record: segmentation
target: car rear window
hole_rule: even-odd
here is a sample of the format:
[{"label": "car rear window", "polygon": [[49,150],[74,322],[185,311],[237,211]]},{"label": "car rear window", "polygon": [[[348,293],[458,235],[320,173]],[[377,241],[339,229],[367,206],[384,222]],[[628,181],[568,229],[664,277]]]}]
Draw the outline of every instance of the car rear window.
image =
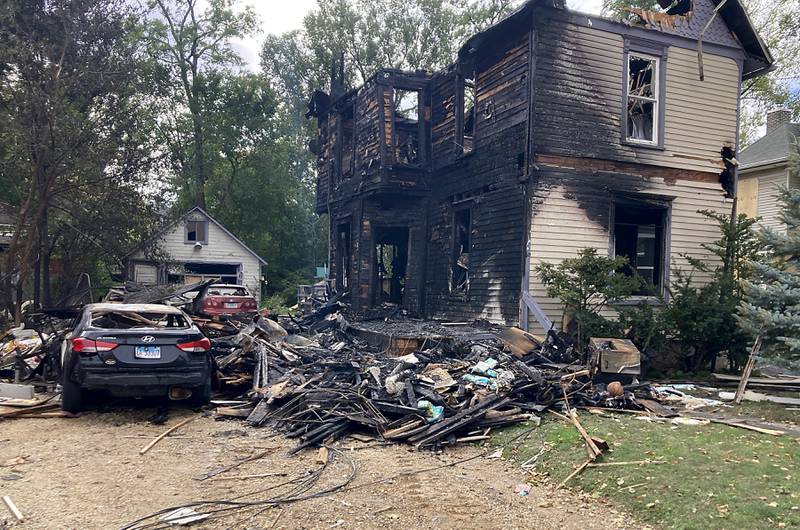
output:
[{"label": "car rear window", "polygon": [[207,295],[212,296],[250,296],[246,288],[242,287],[215,287],[211,286],[207,291]]},{"label": "car rear window", "polygon": [[96,328],[107,329],[124,329],[147,328],[174,329],[189,328],[189,323],[183,314],[156,312],[115,311],[102,310],[91,313],[91,326]]}]

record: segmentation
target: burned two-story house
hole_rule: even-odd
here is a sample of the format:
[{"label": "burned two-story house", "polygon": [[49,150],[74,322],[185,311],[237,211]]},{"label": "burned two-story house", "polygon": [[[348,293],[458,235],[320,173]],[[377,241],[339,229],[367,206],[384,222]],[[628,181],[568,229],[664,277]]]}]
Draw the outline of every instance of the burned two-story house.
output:
[{"label": "burned two-story house", "polygon": [[735,194],[740,89],[742,82],[771,70],[773,60],[738,0],[665,0],[663,11],[632,10],[626,23],[571,11],[553,0],[530,0],[505,19],[474,36],[461,47],[456,62],[440,72],[380,70],[359,87],[348,89],[339,68],[335,68],[330,93],[316,92],[309,103],[309,116],[317,119],[318,135],[311,147],[318,158],[317,212],[328,214],[330,225],[330,274],[337,292],[346,293],[353,307],[364,309],[389,302],[422,316],[455,320],[483,319],[535,329],[561,320],[560,302],[549,298],[535,270],[540,262],[559,262],[586,247],[629,258],[628,273],[642,276],[655,292],[665,293],[675,268],[689,268],[685,255],[713,260],[703,245],[720,237],[715,224],[697,212],[702,209],[730,212]]}]

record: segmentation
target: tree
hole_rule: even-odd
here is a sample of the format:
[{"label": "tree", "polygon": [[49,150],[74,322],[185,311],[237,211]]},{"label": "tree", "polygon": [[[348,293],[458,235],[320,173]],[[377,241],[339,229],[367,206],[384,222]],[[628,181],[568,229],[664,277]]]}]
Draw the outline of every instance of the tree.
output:
[{"label": "tree", "polygon": [[[795,0],[744,0],[744,4],[756,30],[766,44],[775,59],[775,70],[766,75],[744,81],[741,94],[742,100],[740,139],[742,146],[746,146],[757,139],[759,130],[764,125],[767,110],[785,106],[792,111],[795,119],[800,119],[800,91],[798,87],[800,80],[800,3]],[[622,19],[629,20],[635,17],[626,8],[633,7],[648,10],[663,11],[656,0],[603,0],[603,14]]]},{"label": "tree", "polygon": [[[771,252],[772,260],[766,263],[754,263],[755,278],[745,284],[746,296],[740,307],[740,321],[743,327],[754,336],[761,335],[765,349],[765,354],[783,358],[795,363],[800,361],[800,189],[784,189],[780,192],[784,207],[781,217],[786,226],[785,232],[767,228],[761,232],[761,237],[764,245]],[[792,170],[796,176],[800,171],[800,163],[795,156]]]},{"label": "tree", "polygon": [[[141,54],[135,37],[139,15],[125,0],[81,0],[44,2],[33,0],[18,0],[3,3],[0,11],[0,185],[4,198],[19,208],[14,233],[0,269],[0,297],[7,309],[18,314],[24,286],[32,279],[34,304],[50,303],[49,259],[70,242],[70,246],[91,244],[106,248],[104,255],[120,256],[118,243],[129,241],[133,226],[146,215],[150,207],[141,199],[146,182],[149,146],[136,133],[144,110],[138,97],[137,66]],[[99,225],[91,211],[138,213],[128,216],[99,218],[114,223]],[[63,278],[62,284],[71,284],[73,279]]]},{"label": "tree", "polygon": [[548,296],[562,300],[565,318],[570,318],[575,322],[577,329],[577,342],[581,347],[585,346],[589,338],[596,333],[607,336],[611,322],[602,317],[601,311],[635,293],[641,285],[641,280],[635,276],[627,276],[622,271],[628,261],[626,256],[608,257],[599,255],[596,248],[585,248],[578,251],[578,257],[564,259],[560,264],[542,263],[536,266],[536,272],[546,287]]},{"label": "tree", "polygon": [[[207,115],[210,111],[207,104],[208,91],[216,76],[230,67],[241,65],[241,59],[231,46],[232,39],[250,34],[255,31],[257,20],[251,7],[236,13],[233,0],[207,0],[205,10],[198,9],[198,0],[149,0],[148,5],[153,12],[148,24],[146,35],[150,54],[154,60],[152,74],[159,87],[164,109],[180,113],[169,119],[163,119],[158,130],[171,149],[173,164],[183,179],[191,178],[193,203],[206,208],[205,186],[210,174],[209,150],[206,146],[208,132]],[[188,110],[188,124],[181,113]]]}]

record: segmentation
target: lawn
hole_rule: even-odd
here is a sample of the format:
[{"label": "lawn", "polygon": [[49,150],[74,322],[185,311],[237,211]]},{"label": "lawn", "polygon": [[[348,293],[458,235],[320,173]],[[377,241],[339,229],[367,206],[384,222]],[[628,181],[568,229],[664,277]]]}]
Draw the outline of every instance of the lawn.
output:
[{"label": "lawn", "polygon": [[[665,460],[667,464],[587,468],[566,486],[578,488],[606,498],[624,507],[641,521],[665,528],[698,529],[800,528],[800,439],[789,436],[770,436],[721,425],[675,426],[637,420],[634,415],[607,413],[601,416],[581,411],[581,422],[592,436],[605,439],[611,450],[599,461],[610,462]],[[547,449],[538,457],[531,481],[550,480],[554,485],[559,483],[587,458],[582,440],[573,425],[548,414],[540,426],[518,443],[511,443],[503,455],[520,463],[539,453],[543,446]],[[521,425],[495,434],[494,442],[502,446],[530,426]]]}]

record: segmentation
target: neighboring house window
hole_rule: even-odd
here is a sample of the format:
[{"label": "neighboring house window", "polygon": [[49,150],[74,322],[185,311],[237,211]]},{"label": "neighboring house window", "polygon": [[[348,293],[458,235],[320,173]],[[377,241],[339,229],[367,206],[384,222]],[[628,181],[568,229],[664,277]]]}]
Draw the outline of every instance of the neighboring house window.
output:
[{"label": "neighboring house window", "polygon": [[660,107],[659,103],[660,59],[652,56],[630,52],[628,56],[627,69],[627,141],[638,142],[655,145],[659,143],[659,133]]},{"label": "neighboring house window", "polygon": [[458,292],[465,293],[469,290],[469,268],[470,264],[472,217],[470,208],[465,208],[454,211],[453,215],[454,233],[454,241],[451,268],[451,283],[450,288],[451,292],[456,293]]},{"label": "neighboring house window", "polygon": [[395,156],[395,162],[399,164],[419,164],[419,152],[420,148],[419,135],[420,100],[420,90],[392,89],[392,99],[394,108],[393,117],[393,136]]},{"label": "neighboring house window", "polygon": [[625,203],[615,203],[614,211],[613,248],[615,256],[624,256],[628,258],[628,263],[623,270],[625,274],[640,277],[643,281],[642,289],[636,294],[643,295],[661,294],[664,290],[668,257],[666,253],[666,240],[668,213],[668,206],[635,206]]},{"label": "neighboring house window", "polygon": [[185,233],[186,234],[185,241],[187,243],[195,243],[199,242],[206,245],[208,241],[207,222],[208,221],[186,220]]},{"label": "neighboring house window", "polygon": [[458,76],[457,98],[456,131],[456,143],[462,154],[467,154],[472,152],[474,148],[476,117],[476,89],[475,78],[474,72],[465,76],[463,75]]}]

